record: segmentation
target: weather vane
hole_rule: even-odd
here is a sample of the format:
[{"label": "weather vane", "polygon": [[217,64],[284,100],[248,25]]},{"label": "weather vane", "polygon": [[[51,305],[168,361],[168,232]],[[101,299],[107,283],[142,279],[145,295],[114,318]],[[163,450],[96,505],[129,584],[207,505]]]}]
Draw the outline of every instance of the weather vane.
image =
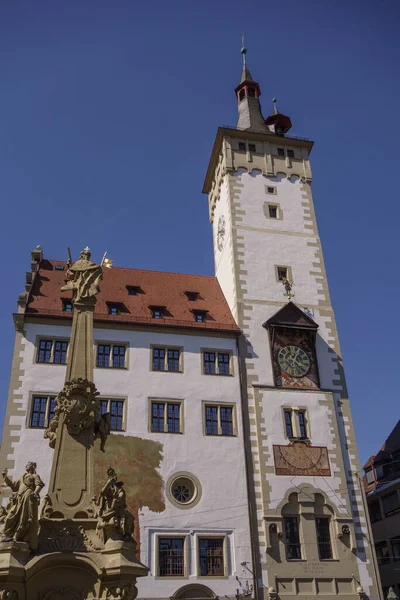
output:
[{"label": "weather vane", "polygon": [[247,50],[245,46],[244,45],[244,34],[242,34],[242,46],[241,51],[243,59],[243,65],[246,66],[246,56]]}]

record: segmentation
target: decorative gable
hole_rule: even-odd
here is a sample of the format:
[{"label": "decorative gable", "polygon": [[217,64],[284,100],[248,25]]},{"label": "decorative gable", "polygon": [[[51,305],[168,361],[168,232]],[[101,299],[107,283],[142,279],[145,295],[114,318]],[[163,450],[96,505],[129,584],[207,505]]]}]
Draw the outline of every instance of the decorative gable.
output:
[{"label": "decorative gable", "polygon": [[278,311],[263,324],[263,327],[267,329],[274,326],[299,328],[303,329],[316,330],[318,329],[318,324],[295,304],[290,301]]}]

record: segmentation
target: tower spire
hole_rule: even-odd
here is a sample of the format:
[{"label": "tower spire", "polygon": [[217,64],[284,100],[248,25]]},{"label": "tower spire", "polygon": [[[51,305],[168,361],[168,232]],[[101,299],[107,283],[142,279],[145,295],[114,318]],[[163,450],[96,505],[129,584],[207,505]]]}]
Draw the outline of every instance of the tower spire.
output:
[{"label": "tower spire", "polygon": [[239,113],[237,127],[238,129],[260,131],[267,131],[261,111],[259,99],[261,92],[258,83],[254,81],[248,68],[246,59],[247,49],[244,44],[244,35],[242,35],[242,44],[241,51],[243,63],[241,77],[239,85],[235,90],[238,101],[238,111]]}]

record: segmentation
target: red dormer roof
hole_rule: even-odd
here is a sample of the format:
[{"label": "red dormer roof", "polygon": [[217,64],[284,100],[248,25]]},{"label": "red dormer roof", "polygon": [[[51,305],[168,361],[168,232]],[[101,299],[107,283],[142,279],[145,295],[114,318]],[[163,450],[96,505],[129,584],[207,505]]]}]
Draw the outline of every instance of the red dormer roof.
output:
[{"label": "red dormer roof", "polygon": [[[213,277],[115,267],[111,269],[105,269],[95,308],[94,321],[126,324],[191,328],[210,331],[222,331],[237,335],[240,331],[234,320],[217,279]],[[61,292],[60,288],[65,284],[67,265],[64,261],[42,260],[38,274],[35,279],[26,310],[26,316],[32,317],[59,318],[71,320],[73,314],[63,311],[62,299],[72,299],[71,293]],[[165,306],[163,318],[154,320],[150,309],[155,306]],[[195,321],[193,310],[207,312],[207,317],[204,322],[199,323]],[[109,304],[119,305],[118,315],[109,315]],[[187,296],[188,290],[199,293],[195,301],[190,301]],[[138,289],[136,295],[129,295],[127,287],[133,286]],[[57,269],[55,265],[63,265],[65,270]]]}]

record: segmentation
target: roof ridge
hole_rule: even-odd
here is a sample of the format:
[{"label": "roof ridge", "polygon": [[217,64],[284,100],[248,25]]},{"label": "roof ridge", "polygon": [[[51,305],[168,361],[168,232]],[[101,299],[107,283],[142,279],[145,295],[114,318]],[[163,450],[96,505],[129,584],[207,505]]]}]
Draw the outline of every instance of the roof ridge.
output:
[{"label": "roof ridge", "polygon": [[[113,269],[127,270],[134,271],[139,271],[157,273],[162,273],[176,275],[180,275],[194,277],[200,277],[215,280],[218,278],[214,275],[204,275],[193,273],[189,273],[173,271],[167,271],[152,269],[136,268],[132,267],[128,267],[114,266],[113,264]],[[64,264],[67,265],[67,261],[65,260],[47,259],[43,259],[49,262],[60,264]]]}]

